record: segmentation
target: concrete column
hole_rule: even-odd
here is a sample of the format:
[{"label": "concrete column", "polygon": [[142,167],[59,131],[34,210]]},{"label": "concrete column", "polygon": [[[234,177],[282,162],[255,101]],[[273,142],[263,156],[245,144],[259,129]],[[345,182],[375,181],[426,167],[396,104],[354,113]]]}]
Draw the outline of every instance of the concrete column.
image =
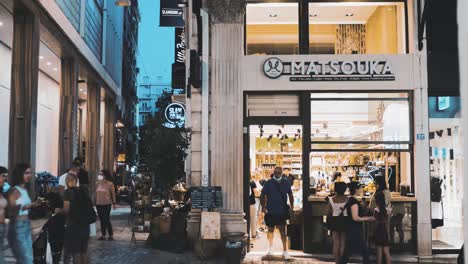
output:
[{"label": "concrete column", "polygon": [[95,184],[99,170],[100,159],[99,155],[100,133],[100,109],[101,101],[100,103],[101,90],[100,85],[96,82],[92,81],[88,81],[87,94],[87,122],[86,127],[87,131],[86,146],[86,167],[89,173],[89,185],[90,191],[95,191]]},{"label": "concrete column", "polygon": [[40,39],[39,20],[35,15],[23,9],[17,8],[14,13],[14,27],[12,57],[11,80],[11,97],[9,135],[9,168],[13,169],[16,163],[28,163],[34,168],[35,166],[37,113],[38,80],[39,60],[39,43]]},{"label": "concrete column", "polygon": [[[460,86],[462,105],[463,130],[466,131],[465,126],[468,122],[468,49],[468,18],[466,15],[468,11],[468,5],[467,1],[458,0],[458,15],[459,35],[458,33],[459,41],[459,48],[460,78]],[[463,206],[464,216],[463,221],[464,225],[464,241],[468,241],[468,217],[466,217],[468,213],[468,180],[463,179]],[[463,141],[464,141],[464,153],[468,154],[468,134],[464,133]],[[468,250],[465,246],[464,251],[465,263],[468,263]],[[468,175],[468,166],[464,166],[464,175]]]},{"label": "concrete column", "polygon": [[115,134],[115,117],[116,111],[115,100],[112,98],[106,97],[105,110],[104,133],[104,146],[102,146],[104,149],[103,153],[104,153],[103,159],[104,163],[104,169],[110,170],[112,174],[114,167],[114,160],[115,156],[114,149],[115,144],[114,140]]},{"label": "concrete column", "polygon": [[211,85],[211,128],[212,132],[211,139],[211,185],[222,187],[224,207],[222,217],[222,232],[247,232],[246,222],[243,218],[244,214],[243,205],[243,100],[241,80],[241,60],[243,56],[243,42],[238,40],[244,37],[244,25],[240,23],[234,24],[215,23],[211,27]]},{"label": "concrete column", "polygon": [[60,110],[59,133],[59,176],[69,168],[71,162],[76,154],[74,152],[74,143],[77,139],[77,120],[78,98],[78,65],[76,60],[72,58],[66,58],[61,60],[61,71]]}]

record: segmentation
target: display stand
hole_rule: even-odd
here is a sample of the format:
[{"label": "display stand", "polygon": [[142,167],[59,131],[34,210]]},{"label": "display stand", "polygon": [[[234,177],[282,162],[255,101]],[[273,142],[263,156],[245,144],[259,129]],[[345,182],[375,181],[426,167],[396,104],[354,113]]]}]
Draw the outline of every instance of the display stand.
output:
[{"label": "display stand", "polygon": [[135,186],[134,198],[131,204],[130,221],[132,232],[131,240],[131,244],[136,244],[136,233],[150,233],[150,225],[152,217],[151,210],[151,192],[149,186],[150,182],[148,177],[146,180],[147,181],[143,180]]}]

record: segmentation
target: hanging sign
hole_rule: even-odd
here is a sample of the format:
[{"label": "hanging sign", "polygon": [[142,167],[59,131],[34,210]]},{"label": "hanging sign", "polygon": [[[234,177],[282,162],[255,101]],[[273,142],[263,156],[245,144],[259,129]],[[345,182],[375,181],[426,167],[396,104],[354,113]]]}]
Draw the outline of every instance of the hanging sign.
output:
[{"label": "hanging sign", "polygon": [[167,122],[164,125],[165,127],[170,128],[183,127],[185,123],[185,108],[182,104],[178,103],[173,103],[169,105],[168,105],[165,110],[165,117]]},{"label": "hanging sign", "polygon": [[186,55],[185,28],[175,28],[175,47],[174,51],[175,59],[175,63],[172,64],[172,75],[171,84],[172,88],[177,89],[185,89],[186,83],[186,70],[185,63]]},{"label": "hanging sign", "polygon": [[178,1],[176,0],[160,0],[160,26],[163,27],[183,27],[185,26],[185,22],[183,18],[184,13],[182,8],[178,6]]},{"label": "hanging sign", "polygon": [[381,60],[345,60],[341,61],[337,60],[319,61],[293,61],[285,62],[278,58],[274,57],[267,59],[263,65],[263,71],[266,76],[271,79],[275,79],[288,75],[291,82],[312,81],[395,81],[395,74],[389,61]]}]

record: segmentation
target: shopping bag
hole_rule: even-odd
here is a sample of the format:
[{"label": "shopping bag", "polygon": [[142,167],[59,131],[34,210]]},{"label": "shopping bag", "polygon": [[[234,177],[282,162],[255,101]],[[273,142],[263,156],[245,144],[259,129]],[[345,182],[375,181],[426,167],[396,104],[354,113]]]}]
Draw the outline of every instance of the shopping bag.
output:
[{"label": "shopping bag", "polygon": [[51,250],[50,243],[47,243],[46,259],[46,263],[49,264],[53,264]]},{"label": "shopping bag", "polygon": [[96,223],[92,223],[91,225],[90,223],[90,237],[96,236],[97,232],[96,231]]}]

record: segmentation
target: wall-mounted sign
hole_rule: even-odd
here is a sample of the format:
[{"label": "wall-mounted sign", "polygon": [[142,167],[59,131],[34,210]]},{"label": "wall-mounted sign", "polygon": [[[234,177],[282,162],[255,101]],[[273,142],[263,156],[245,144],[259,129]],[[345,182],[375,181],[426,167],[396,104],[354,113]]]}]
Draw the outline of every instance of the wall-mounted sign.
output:
[{"label": "wall-mounted sign", "polygon": [[307,81],[395,81],[395,74],[390,62],[383,60],[328,60],[292,61],[286,62],[274,57],[266,60],[263,65],[263,71],[266,76],[271,79],[276,79],[282,76],[288,76],[290,81],[296,82]]},{"label": "wall-mounted sign", "polygon": [[178,1],[176,0],[160,0],[160,26],[163,27],[184,27],[185,25],[184,19],[183,15],[184,13],[182,8],[178,6]]},{"label": "wall-mounted sign", "polygon": [[425,140],[425,134],[423,133],[419,133],[421,134],[417,134],[417,140]]},{"label": "wall-mounted sign", "polygon": [[172,103],[166,107],[165,112],[166,121],[168,121],[163,125],[169,128],[183,127],[185,123],[185,109],[183,105],[179,103]]},{"label": "wall-mounted sign", "polygon": [[186,48],[185,33],[185,28],[176,28],[175,31],[175,62],[177,63],[181,63],[185,64],[185,52]]},{"label": "wall-mounted sign", "polygon": [[185,89],[186,83],[186,70],[185,63],[186,55],[185,28],[176,28],[175,31],[175,50],[174,48],[175,61],[172,65],[172,77],[171,84],[172,88],[177,89]]},{"label": "wall-mounted sign", "polygon": [[192,208],[201,209],[223,208],[222,189],[220,186],[213,186],[211,187],[192,187],[190,190],[190,196],[191,204]]}]

